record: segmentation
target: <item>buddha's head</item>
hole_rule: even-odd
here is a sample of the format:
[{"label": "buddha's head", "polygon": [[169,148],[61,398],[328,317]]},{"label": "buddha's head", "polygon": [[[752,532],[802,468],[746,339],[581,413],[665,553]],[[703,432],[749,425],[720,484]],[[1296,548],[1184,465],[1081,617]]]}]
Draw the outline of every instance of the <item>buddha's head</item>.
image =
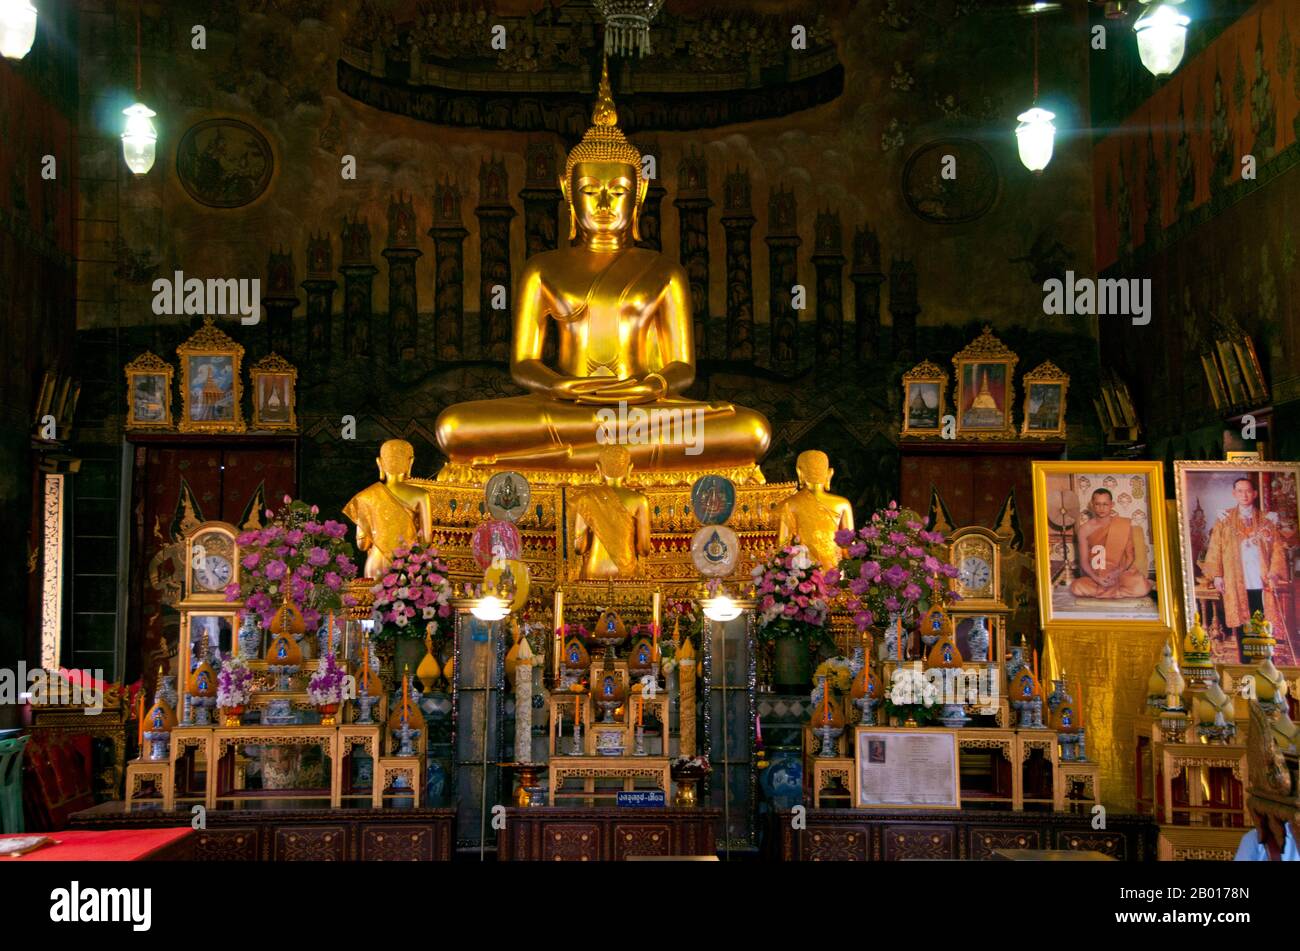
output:
[{"label": "buddha's head", "polygon": [[625,479],[630,472],[632,467],[631,453],[624,445],[607,445],[601,449],[597,458],[597,469],[602,478],[608,482],[617,483]]},{"label": "buddha's head", "polygon": [[796,461],[796,471],[799,481],[805,485],[825,488],[829,486],[833,472],[829,465],[829,459],[825,452],[818,450],[808,450],[800,453]]},{"label": "buddha's head", "polygon": [[383,479],[387,480],[400,481],[410,476],[414,458],[414,448],[408,441],[400,439],[391,439],[385,441],[380,448],[379,455],[376,461]]},{"label": "buddha's head", "polygon": [[639,240],[639,213],[648,188],[648,180],[641,176],[641,155],[617,126],[618,119],[608,82],[607,67],[603,66],[597,102],[593,110],[592,124],[579,144],[569,152],[560,185],[570,212],[570,239],[577,237],[580,230],[585,242],[596,248],[612,249],[622,246],[629,231],[634,240]]}]

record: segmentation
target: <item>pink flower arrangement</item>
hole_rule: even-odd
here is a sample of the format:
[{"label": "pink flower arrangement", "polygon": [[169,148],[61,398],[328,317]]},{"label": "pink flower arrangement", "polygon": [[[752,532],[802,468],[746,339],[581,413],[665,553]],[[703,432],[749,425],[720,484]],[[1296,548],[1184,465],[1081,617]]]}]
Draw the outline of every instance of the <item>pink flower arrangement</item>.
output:
[{"label": "pink flower arrangement", "polygon": [[945,605],[959,599],[949,582],[959,571],[948,562],[943,533],[927,530],[928,520],[892,501],[888,507],[873,514],[869,523],[856,531],[843,530],[836,534],[836,542],[849,552],[840,563],[836,581],[851,594],[848,604],[858,631],[886,624],[889,614],[896,613],[911,618],[937,604]]},{"label": "pink flower arrangement", "polygon": [[793,543],[773,552],[766,562],[753,568],[752,576],[759,612],[759,636],[771,641],[781,636],[794,636],[809,642],[820,637],[828,616],[830,595],[827,586],[827,578],[811,559],[808,550],[795,538]]},{"label": "pink flower arrangement", "polygon": [[346,676],[345,670],[338,665],[333,652],[326,655],[310,679],[308,687],[308,696],[313,704],[320,707],[342,703],[342,689]]},{"label": "pink flower arrangement", "polygon": [[335,520],[320,520],[318,507],[286,496],[280,512],[266,511],[267,527],[243,532],[237,539],[242,553],[240,581],[231,583],[225,590],[226,600],[244,600],[247,610],[256,613],[264,627],[268,627],[275,613],[286,599],[296,604],[302,613],[309,630],[316,630],[330,610],[337,611],[355,605],[355,598],[345,592],[345,583],[357,576],[353,546],[346,540],[347,526]]},{"label": "pink flower arrangement", "polygon": [[376,624],[372,637],[380,641],[401,638],[422,638],[430,623],[438,631],[445,632],[451,629],[453,613],[450,603],[454,589],[448,578],[448,568],[435,548],[414,545],[409,548],[400,548],[394,551],[391,565],[373,589],[374,599],[373,611]]}]

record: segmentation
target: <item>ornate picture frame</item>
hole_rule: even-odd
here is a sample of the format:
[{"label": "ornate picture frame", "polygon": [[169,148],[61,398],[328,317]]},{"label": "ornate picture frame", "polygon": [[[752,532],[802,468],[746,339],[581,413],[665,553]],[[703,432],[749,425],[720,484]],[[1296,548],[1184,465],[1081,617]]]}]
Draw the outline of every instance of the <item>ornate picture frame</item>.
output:
[{"label": "ornate picture frame", "polygon": [[1037,439],[1066,438],[1066,399],[1070,376],[1049,360],[1023,376],[1021,380],[1024,391],[1023,415],[1020,433],[1022,438]]},{"label": "ornate picture frame", "polygon": [[247,428],[243,416],[241,366],[244,348],[217,327],[209,316],[197,332],[176,349],[181,365],[182,414],[177,428],[183,433],[244,433]]},{"label": "ornate picture frame", "polygon": [[[1119,633],[1169,630],[1175,620],[1162,461],[1073,460],[1069,461],[1033,461],[1035,556],[1040,622],[1044,628],[1093,630],[1103,628]],[[1086,566],[1080,562],[1080,526],[1099,516],[1093,506],[1109,501],[1108,513],[1123,521],[1107,522],[1104,536],[1087,539]],[[1109,591],[1104,576],[1111,556],[1122,562],[1109,568],[1121,572],[1111,583],[1138,589],[1122,596]],[[1113,531],[1127,527],[1128,533]]]},{"label": "ornate picture frame", "polygon": [[124,372],[127,382],[126,402],[127,406],[126,430],[173,430],[175,423],[172,412],[172,386],[174,367],[150,351],[146,351],[125,365]]},{"label": "ornate picture frame", "polygon": [[981,335],[954,356],[956,432],[959,438],[981,440],[1014,439],[1017,435],[1012,416],[1012,406],[1015,394],[1014,369],[1019,360],[1018,356],[993,335],[991,325],[985,325]]},{"label": "ornate picture frame", "polygon": [[1245,334],[1234,341],[1234,347],[1249,395],[1254,402],[1263,403],[1269,400],[1270,394],[1268,386],[1264,378],[1261,365],[1252,339]]},{"label": "ornate picture frame", "polygon": [[1228,339],[1216,340],[1215,347],[1219,363],[1227,388],[1230,405],[1241,406],[1250,402],[1251,398],[1247,383],[1232,340]]},{"label": "ornate picture frame", "polygon": [[255,430],[296,430],[296,386],[298,370],[280,355],[272,352],[250,367],[250,383],[252,406],[252,418],[251,427]]},{"label": "ornate picture frame", "polygon": [[[1278,667],[1294,671],[1300,663],[1300,607],[1293,567],[1294,550],[1300,543],[1300,462],[1237,460],[1223,461],[1174,460],[1175,489],[1185,615],[1189,629],[1198,613],[1210,638],[1214,663],[1231,666],[1248,663],[1240,652],[1239,623],[1254,609],[1255,598],[1271,623],[1277,644],[1274,661]],[[1241,570],[1241,554],[1231,549],[1244,541],[1237,513],[1241,500],[1236,497],[1238,480],[1249,481],[1254,497],[1251,503],[1263,536],[1254,543],[1260,559],[1262,587],[1252,594]],[[1205,567],[1209,561],[1217,562],[1224,588],[1221,592]],[[1285,579],[1269,578],[1279,567]]]},{"label": "ornate picture frame", "polygon": [[1200,359],[1208,388],[1216,411],[1221,411],[1229,405],[1226,389],[1222,374],[1213,353],[1209,351],[1201,352]]},{"label": "ornate picture frame", "polygon": [[901,437],[933,436],[941,434],[946,407],[945,398],[948,383],[948,374],[944,369],[927,360],[914,367],[902,376],[903,396]]}]

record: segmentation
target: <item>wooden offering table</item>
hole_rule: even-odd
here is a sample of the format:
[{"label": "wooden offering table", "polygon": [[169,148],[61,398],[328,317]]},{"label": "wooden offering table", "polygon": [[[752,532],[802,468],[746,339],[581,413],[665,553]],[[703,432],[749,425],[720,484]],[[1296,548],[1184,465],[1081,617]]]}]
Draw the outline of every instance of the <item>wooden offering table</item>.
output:
[{"label": "wooden offering table", "polygon": [[[590,806],[596,798],[614,798],[619,790],[595,791],[596,779],[621,780],[623,791],[633,791],[637,780],[643,778],[670,798],[672,792],[669,761],[667,757],[653,757],[557,756],[551,760],[549,771],[549,784],[553,804],[562,798],[575,799],[580,797]],[[562,788],[566,780],[571,778],[583,780],[582,791],[567,791]]]},{"label": "wooden offering table", "polygon": [[[194,831],[192,841],[193,859],[200,861],[287,861],[291,860],[384,861],[450,861],[455,847],[456,809],[448,808],[375,809],[371,808],[286,808],[284,803],[249,801],[241,807],[210,810],[205,815],[206,828]],[[160,829],[183,825],[188,833],[193,817],[188,807],[170,813],[158,808],[124,812],[122,802],[110,802],[73,814],[69,825],[83,835],[90,831]]]},{"label": "wooden offering table", "polygon": [[633,856],[714,856],[716,852],[716,829],[721,821],[721,811],[716,809],[679,808],[647,809],[640,808],[572,809],[549,807],[528,807],[506,809],[506,826],[498,840],[498,859],[502,861],[621,861]]},{"label": "wooden offering table", "polygon": [[1100,852],[1122,861],[1154,860],[1157,827],[1150,817],[1108,813],[1105,830],[1093,830],[1089,814],[979,810],[944,810],[811,809],[806,814],[803,828],[795,830],[790,811],[773,816],[768,846],[771,857],[786,861],[892,861],[908,859],[993,859],[998,849],[1046,849]]}]

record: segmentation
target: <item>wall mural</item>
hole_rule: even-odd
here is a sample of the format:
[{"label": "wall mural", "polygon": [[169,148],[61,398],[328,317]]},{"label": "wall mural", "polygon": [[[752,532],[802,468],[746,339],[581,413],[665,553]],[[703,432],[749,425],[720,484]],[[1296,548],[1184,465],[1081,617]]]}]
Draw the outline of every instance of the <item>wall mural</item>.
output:
[{"label": "wall mural", "polygon": [[177,176],[185,190],[197,201],[210,207],[235,208],[251,203],[267,189],[274,171],[274,156],[266,137],[246,123],[235,119],[219,118],[199,122],[187,130],[177,146],[176,159]]},{"label": "wall mural", "polygon": [[[1290,316],[1300,295],[1300,270],[1291,226],[1299,200],[1300,57],[1295,49],[1300,21],[1293,4],[1266,0],[1219,35],[1199,56],[1184,65],[1151,99],[1097,146],[1094,173],[1098,263],[1111,276],[1150,279],[1154,298],[1151,324],[1145,328],[1118,321],[1102,329],[1102,356],[1130,385],[1159,457],[1195,458],[1222,453],[1222,424],[1200,359],[1228,329],[1239,327],[1253,338],[1275,406],[1300,397],[1300,325]],[[1276,421],[1276,452],[1295,443],[1280,415]],[[1157,333],[1163,359],[1151,361],[1140,355]],[[1241,176],[1253,162],[1255,178]]]}]

